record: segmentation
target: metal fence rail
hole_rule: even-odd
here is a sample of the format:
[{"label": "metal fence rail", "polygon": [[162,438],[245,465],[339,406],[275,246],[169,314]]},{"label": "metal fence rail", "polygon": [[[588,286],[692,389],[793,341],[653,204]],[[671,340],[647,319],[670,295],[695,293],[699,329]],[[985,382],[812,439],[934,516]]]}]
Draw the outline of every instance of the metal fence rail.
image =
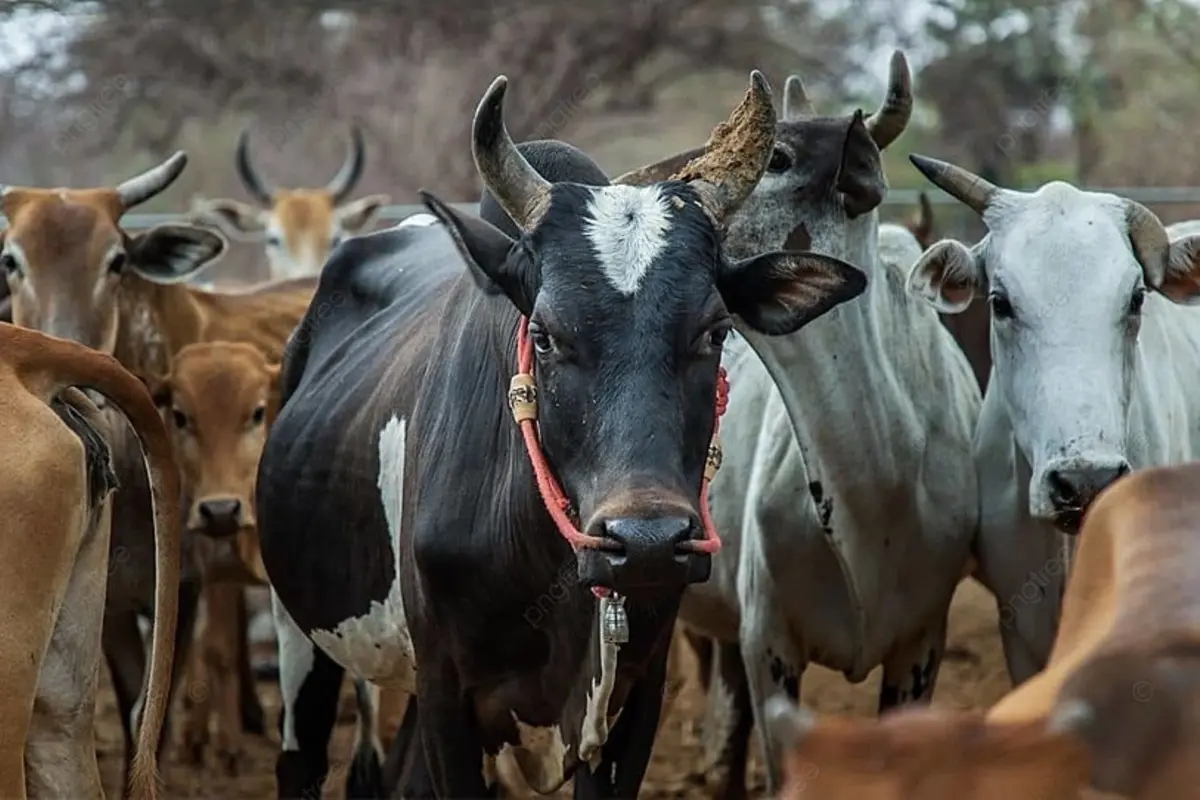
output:
[{"label": "metal fence rail", "polygon": [[[1200,204],[1200,187],[1084,187],[1096,191],[1113,193],[1147,205],[1168,204]],[[161,224],[178,221],[187,216],[186,212],[139,213],[135,212],[122,216],[122,226],[128,229],[145,229]],[[377,217],[382,220],[395,222],[426,210],[421,204],[399,204],[383,207]],[[884,201],[884,206],[911,206],[917,203],[920,190],[912,189],[891,189]],[[958,201],[933,186],[924,191],[934,205],[959,205]],[[449,204],[459,209],[473,213],[478,212],[478,202]],[[7,222],[0,218],[0,231],[7,226]]]}]

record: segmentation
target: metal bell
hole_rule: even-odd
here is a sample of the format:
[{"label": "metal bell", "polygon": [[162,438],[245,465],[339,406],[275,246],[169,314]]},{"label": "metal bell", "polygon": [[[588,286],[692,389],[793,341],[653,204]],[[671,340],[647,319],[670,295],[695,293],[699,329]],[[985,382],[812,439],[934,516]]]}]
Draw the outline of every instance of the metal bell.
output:
[{"label": "metal bell", "polygon": [[603,606],[601,618],[603,641],[608,644],[626,644],[629,640],[629,626],[628,619],[624,606],[624,597],[614,593],[603,601]]}]

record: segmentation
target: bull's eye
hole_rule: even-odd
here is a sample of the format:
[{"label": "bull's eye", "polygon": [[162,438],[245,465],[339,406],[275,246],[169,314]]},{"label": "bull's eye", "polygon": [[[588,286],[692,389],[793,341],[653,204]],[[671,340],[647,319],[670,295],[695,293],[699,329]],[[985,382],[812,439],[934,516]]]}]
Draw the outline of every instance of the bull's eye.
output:
[{"label": "bull's eye", "polygon": [[183,429],[187,427],[188,420],[185,414],[177,409],[172,409],[172,420],[177,429]]},{"label": "bull's eye", "polygon": [[267,236],[267,246],[273,248],[278,248],[282,246],[282,238],[277,234],[272,233]]},{"label": "bull's eye", "polygon": [[989,295],[989,303],[993,316],[998,319],[1011,319],[1014,315],[1014,309],[1008,297],[1003,294],[994,292]]},{"label": "bull's eye", "polygon": [[543,330],[539,328],[530,328],[529,332],[529,336],[537,353],[544,355],[549,354],[553,349],[553,342],[550,336]]},{"label": "bull's eye", "polygon": [[1145,299],[1145,292],[1144,288],[1139,287],[1134,293],[1130,301],[1128,312],[1130,316],[1136,316],[1141,313]]},{"label": "bull's eye", "polygon": [[730,328],[726,326],[719,326],[712,329],[708,333],[708,342],[710,347],[714,349],[720,349],[724,344],[730,332]]},{"label": "bull's eye", "polygon": [[261,425],[265,419],[266,408],[262,404],[253,411],[251,419],[254,425]]},{"label": "bull's eye", "polygon": [[127,256],[125,252],[118,251],[111,256],[108,263],[108,270],[114,274],[120,274],[127,262]]},{"label": "bull's eye", "polygon": [[767,168],[769,172],[776,173],[781,173],[790,169],[792,165],[792,160],[788,153],[778,147],[773,150],[773,152]]},{"label": "bull's eye", "polygon": [[0,268],[8,275],[20,275],[20,270],[19,265],[15,256],[9,252],[0,253]]}]

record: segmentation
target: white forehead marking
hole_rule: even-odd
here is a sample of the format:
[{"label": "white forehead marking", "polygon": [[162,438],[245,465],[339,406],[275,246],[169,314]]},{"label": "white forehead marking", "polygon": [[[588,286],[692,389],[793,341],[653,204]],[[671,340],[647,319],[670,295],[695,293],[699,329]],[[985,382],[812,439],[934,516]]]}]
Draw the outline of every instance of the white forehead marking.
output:
[{"label": "white forehead marking", "polygon": [[585,222],[584,231],[609,282],[622,294],[631,295],[638,290],[650,266],[666,247],[666,234],[671,223],[666,199],[657,186],[639,187],[619,185],[596,188],[586,210],[589,219]]}]

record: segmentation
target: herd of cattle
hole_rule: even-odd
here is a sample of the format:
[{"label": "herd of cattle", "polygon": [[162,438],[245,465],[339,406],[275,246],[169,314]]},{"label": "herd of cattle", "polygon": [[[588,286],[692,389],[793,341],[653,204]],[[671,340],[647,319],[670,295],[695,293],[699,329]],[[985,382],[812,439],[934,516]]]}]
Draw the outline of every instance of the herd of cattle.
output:
[{"label": "herd of cattle", "polygon": [[[1200,310],[1200,221],[1168,227],[1138,202],[1053,181],[1031,193],[1000,188],[948,162],[912,155],[918,171],[980,216],[988,232],[977,244],[933,240],[928,204],[908,227],[878,222],[887,187],[880,154],[904,132],[914,106],[909,67],[897,51],[884,101],[874,114],[820,115],[796,75],[786,81],[779,115],[761,73],[705,145],[611,179],[588,156],[560,140],[513,143],[502,120],[507,80],[496,78],[473,118],[471,150],[484,190],[477,217],[421,192],[427,210],[387,229],[363,234],[388,196],[348,201],[365,159],[357,131],[345,166],[325,189],[276,189],[252,167],[245,133],[236,147],[238,172],[261,208],[221,199],[196,207],[194,219],[127,233],[121,215],[168,188],[187,165],[183,152],[112,189],[4,187],[1,262],[9,294],[0,331],[0,423],[10,558],[0,559],[5,713],[0,716],[0,796],[102,797],[93,733],[100,653],[109,668],[125,732],[125,784],[132,797],[155,797],[172,701],[184,705],[179,745],[194,763],[236,770],[243,736],[267,732],[250,665],[245,586],[270,587],[282,702],[276,780],[279,798],[319,797],[329,772],[328,750],[345,673],[354,679],[360,727],[346,795],[474,798],[530,789],[549,794],[573,777],[576,798],[637,797],[663,711],[664,686],[681,647],[694,648],[709,701],[715,797],[745,798],[750,734],[758,732],[771,795],[792,798],[1186,798],[1200,779],[1200,542],[1194,534],[1200,498]],[[995,595],[1012,692],[985,713],[929,707],[944,652],[951,595],[971,576]],[[878,720],[817,718],[796,704],[810,662],[860,682],[882,665]],[[273,280],[247,290],[199,286],[195,277],[227,249],[226,236],[263,238]]]}]

